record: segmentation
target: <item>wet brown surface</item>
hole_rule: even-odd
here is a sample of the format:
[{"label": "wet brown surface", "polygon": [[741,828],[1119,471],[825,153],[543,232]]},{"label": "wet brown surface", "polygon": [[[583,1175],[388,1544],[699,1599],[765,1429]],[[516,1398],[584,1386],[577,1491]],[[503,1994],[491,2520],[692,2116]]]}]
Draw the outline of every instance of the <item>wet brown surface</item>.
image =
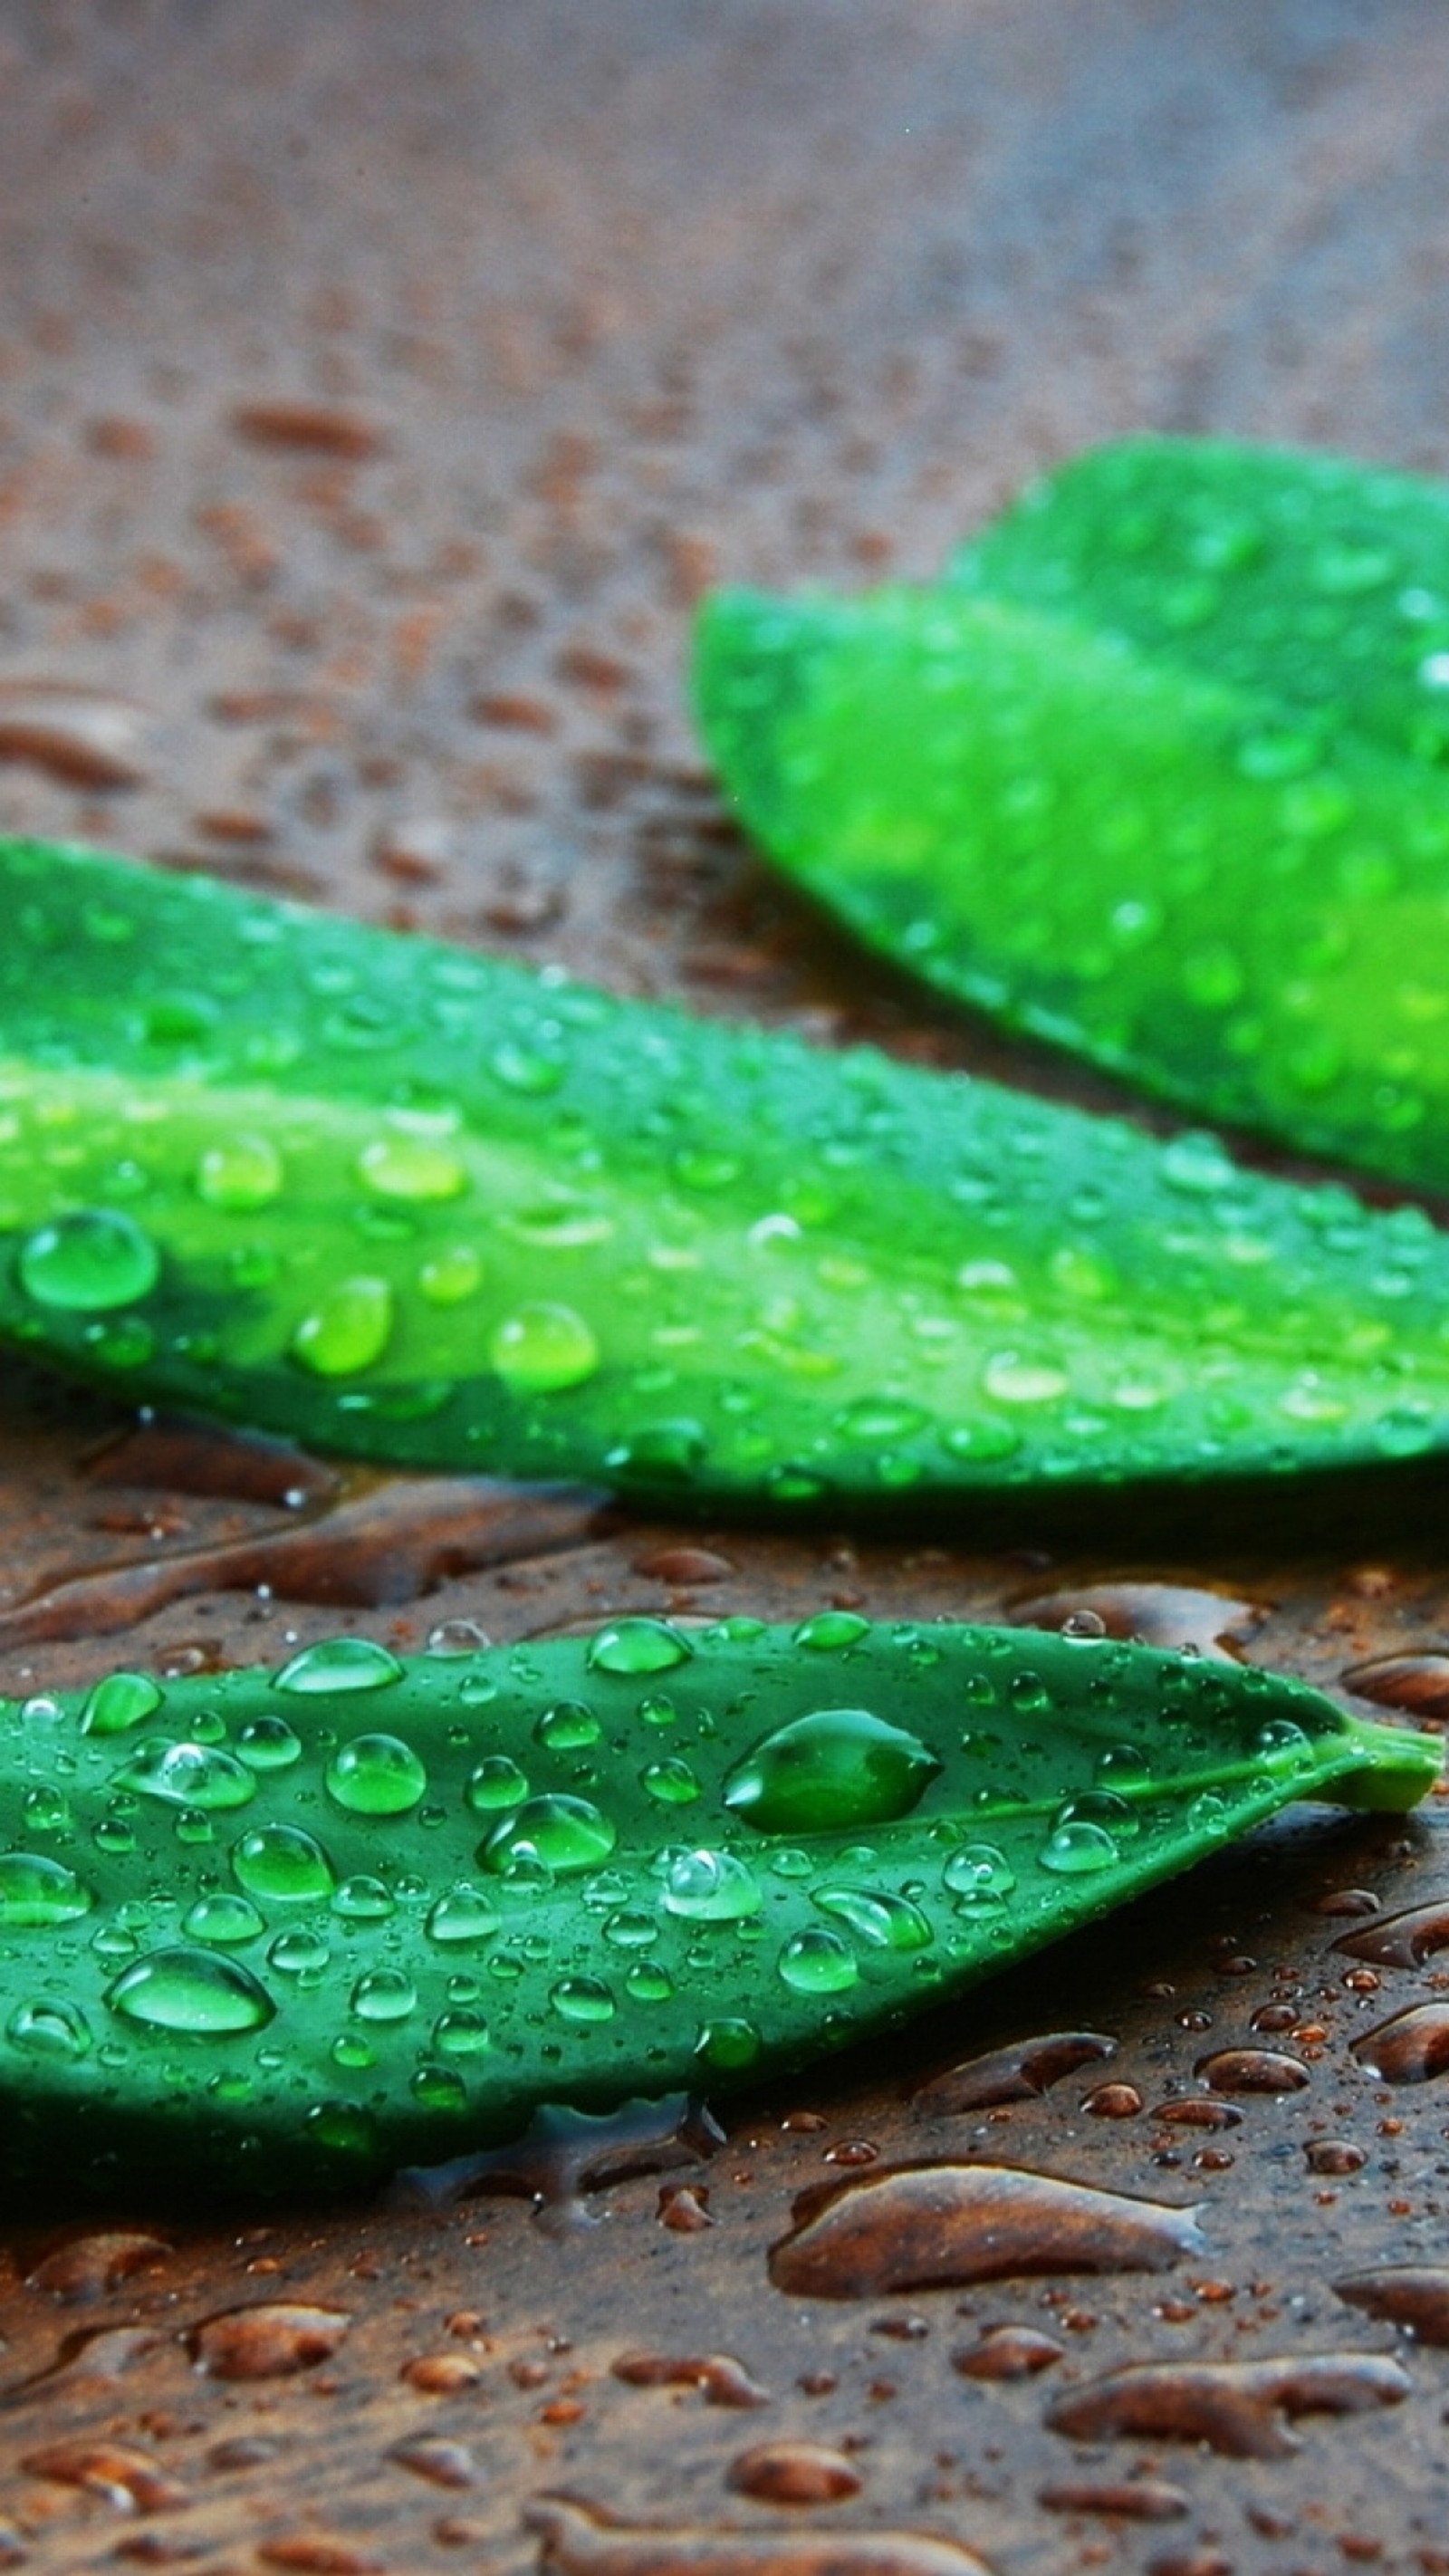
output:
[{"label": "wet brown surface", "polygon": [[[248,0],[244,9],[57,0],[0,22],[0,828],[83,837],[691,1002],[1106,1102],[1110,1088],[958,1024],[828,932],[741,847],[697,757],[682,688],[688,604],[714,578],[855,580],[924,570],[1039,463],[1136,426],[1309,439],[1447,471],[1449,26],[1432,0],[762,0],[427,0]],[[385,2204],[198,2223],[173,2206],[8,2212],[0,2239],[0,2562],[50,2571],[174,2564],[213,2576],[472,2568],[701,2576],[1063,2576],[1100,2565],[1166,2576],[1446,2576],[1449,2488],[1443,2441],[1449,1887],[1441,1809],[1406,1823],[1303,1815],[880,2051],[750,2100],[633,2113],[614,2136],[554,2118],[471,2174],[419,2178]],[[1081,1618],[1275,1666],[1442,1725],[1449,1663],[1448,1470],[1203,1495],[976,1507],[912,1530],[681,1528],[471,1483],[353,1478],[281,1450],[133,1424],[7,1364],[0,1371],[0,1628],[10,1689],[147,1660],[177,1672],[270,1656],[345,1624],[408,1647],[455,1621],[508,1641],[622,1610]],[[1061,2270],[829,2297],[771,2284],[767,2259],[811,2187],[935,2162],[1193,2209],[1204,2245],[1156,2272]],[[1200,2447],[1226,2421],[1246,2457]]]}]

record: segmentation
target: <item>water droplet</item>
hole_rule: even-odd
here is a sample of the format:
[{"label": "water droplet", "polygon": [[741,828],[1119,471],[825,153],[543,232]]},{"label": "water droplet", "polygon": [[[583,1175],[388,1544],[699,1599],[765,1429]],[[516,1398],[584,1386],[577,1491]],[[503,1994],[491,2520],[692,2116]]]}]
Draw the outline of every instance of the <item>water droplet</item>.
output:
[{"label": "water droplet", "polygon": [[753,2065],[759,2058],[763,2044],[759,2029],[745,2017],[723,2016],[702,2026],[696,2046],[696,2056],[703,2066],[723,2072],[739,2072]]},{"label": "water droplet", "polygon": [[231,1858],[234,1875],[249,1895],[264,1901],[315,1902],[331,1895],[336,1884],[334,1868],[322,1846],[303,1829],[283,1824],[269,1824],[251,1831],[234,1846]]},{"label": "water droplet", "polygon": [[493,1755],[484,1758],[471,1772],[465,1794],[468,1805],[476,1812],[488,1812],[517,1806],[529,1793],[529,1780],[519,1766],[507,1755]]},{"label": "water droplet", "polygon": [[620,1618],[599,1630],[590,1642],[586,1658],[589,1668],[622,1675],[644,1675],[670,1669],[688,1660],[693,1652],[687,1640],[665,1621],[645,1617]]},{"label": "water droplet", "polygon": [[972,1905],[1003,1903],[1014,1891],[1017,1884],[1015,1874],[1002,1851],[989,1843],[973,1842],[962,1846],[951,1854],[943,1867],[943,1885],[960,1900]]},{"label": "water droplet", "polygon": [[510,1875],[518,1863],[534,1859],[555,1874],[596,1868],[612,1852],[617,1838],[614,1824],[592,1803],[573,1796],[552,1793],[530,1798],[503,1821],[483,1845],[479,1856],[487,1870]]},{"label": "water droplet", "polygon": [[426,1919],[426,1929],[431,1938],[446,1946],[461,1946],[486,1940],[499,1930],[501,1917],[487,1893],[467,1881],[457,1883],[435,1901]]},{"label": "water droplet", "polygon": [[640,1782],[646,1793],[658,1802],[669,1805],[691,1804],[701,1796],[701,1783],[687,1762],[677,1756],[647,1764],[640,1774]]},{"label": "water droplet", "polygon": [[71,2003],[43,1997],[18,2006],[7,2024],[6,2038],[28,2054],[41,2057],[75,2059],[87,2054],[92,2044],[90,2029],[83,2014]]},{"label": "water droplet", "polygon": [[525,1302],[502,1320],[490,1336],[488,1346],[489,1363],[510,1390],[520,1394],[558,1393],[582,1384],[597,1372],[601,1355],[597,1338],[586,1320],[569,1306],[546,1302]]},{"label": "water droplet", "polygon": [[782,1949],[777,1965],[781,1980],[794,1991],[809,1995],[832,1994],[846,1991],[858,1982],[859,1969],[854,1955],[842,1937],[822,1928],[810,1927],[791,1936]]},{"label": "water droplet", "polygon": [[625,1989],[633,2000],[650,2003],[667,2001],[672,1998],[676,1990],[674,1980],[667,1970],[655,1961],[639,1961],[630,1967],[625,1976]]},{"label": "water droplet", "polygon": [[848,1924],[859,1939],[875,1947],[906,1952],[921,1950],[931,1945],[934,1937],[930,1922],[920,1908],[903,1896],[890,1892],[828,1885],[813,1891],[813,1903],[822,1911]]},{"label": "water droplet", "polygon": [[726,1778],[724,1801],[732,1811],[762,1832],[822,1831],[896,1819],[912,1811],[942,1766],[939,1759],[918,1738],[861,1708],[818,1711],[793,1720],[760,1740]]},{"label": "water droplet", "polygon": [[824,2185],[797,2198],[792,2231],[770,2251],[770,2278],[787,2294],[843,2298],[1038,2273],[1156,2271],[1203,2247],[1193,2212],[1024,2170],[950,2161],[880,2170],[864,2181]]},{"label": "water droplet", "polygon": [[849,1647],[870,1634],[871,1622],[858,1614],[846,1611],[831,1610],[815,1614],[794,1630],[793,1642],[798,1646],[817,1651],[838,1651]]},{"label": "water droplet", "polygon": [[263,1773],[288,1768],[299,1759],[302,1751],[301,1740],[286,1720],[278,1716],[265,1715],[247,1723],[240,1731],[236,1740],[236,1754],[252,1769]]},{"label": "water droplet", "polygon": [[1070,1875],[1086,1874],[1112,1866],[1120,1857],[1117,1844],[1104,1826],[1086,1819],[1072,1819],[1057,1825],[1039,1856],[1041,1866],[1059,1874]]},{"label": "water droplet", "polygon": [[1066,1373],[1055,1363],[1014,1351],[1006,1351],[992,1355],[982,1373],[983,1391],[995,1401],[1020,1406],[1053,1403],[1068,1392],[1070,1382]]},{"label": "water droplet", "polygon": [[151,1739],[138,1744],[113,1779],[113,1785],[165,1802],[210,1813],[242,1808],[256,1796],[258,1783],[251,1770],[227,1751],[200,1743]]},{"label": "water droplet", "polygon": [[17,1266],[21,1288],[37,1303],[61,1311],[101,1312],[132,1303],[150,1294],[160,1275],[160,1254],[150,1237],[128,1215],[103,1208],[80,1210],[43,1225],[28,1236],[20,1247]]},{"label": "water droplet", "polygon": [[345,1921],[374,1923],[389,1919],[397,1910],[396,1901],[389,1889],[379,1878],[366,1874],[354,1874],[345,1879],[337,1888],[331,1899],[331,1912]]},{"label": "water droplet", "polygon": [[411,1978],[401,1970],[382,1968],[367,1972],[356,1981],[350,1996],[351,2011],[359,2018],[370,2023],[392,2023],[406,2019],[417,2008],[417,1990]]},{"label": "water droplet", "polygon": [[270,1203],[281,1193],[285,1177],[282,1156],[268,1138],[255,1132],[244,1132],[219,1140],[205,1150],[198,1165],[196,1185],[199,1196],[209,1205],[228,1212],[250,1212]]},{"label": "water droplet", "polygon": [[163,1692],[149,1675],[119,1671],[102,1679],[88,1695],[81,1713],[80,1724],[82,1733],[105,1736],[125,1732],[149,1717],[163,1704]]},{"label": "water droplet", "polygon": [[730,1853],[697,1849],[677,1854],[670,1863],[663,1884],[662,1903],[668,1913],[691,1920],[719,1922],[738,1921],[759,1912],[763,1899],[757,1880],[743,1862]]},{"label": "water droplet", "polygon": [[363,1638],[344,1636],[313,1644],[291,1659],[275,1677],[276,1689],[303,1695],[322,1695],[377,1690],[403,1678],[403,1665],[383,1646]]},{"label": "water droplet", "polygon": [[1351,2044],[1356,2060],[1381,2081],[1394,2084],[1420,2083],[1441,2075],[1449,2066],[1449,2003],[1436,2000],[1407,2008]]},{"label": "water droplet", "polygon": [[615,1998],[609,1986],[601,1980],[586,1976],[571,1976],[558,1981],[551,1990],[550,1999],[553,2009],[564,2019],[578,2023],[600,2023],[612,2019],[616,2010]]},{"label": "water droplet", "polygon": [[473,2058],[487,2053],[492,2045],[489,2024],[483,2015],[471,2007],[456,2007],[442,2014],[433,2026],[432,2043],[441,2054],[452,2057]]},{"label": "water droplet", "polygon": [[347,2311],[296,2304],[270,2302],[221,2313],[201,2323],[188,2337],[198,2369],[216,2379],[240,2382],[293,2375],[333,2357],[352,2322]]},{"label": "water droplet", "polygon": [[564,1701],[551,1708],[540,1717],[533,1730],[535,1741],[554,1753],[583,1749],[598,1743],[602,1732],[598,1718],[586,1702]]},{"label": "water droplet", "polygon": [[290,1343],[291,1356],[313,1374],[329,1379],[357,1375],[382,1358],[393,1330],[393,1293],[385,1278],[360,1274],[339,1280],[329,1288],[297,1326]]},{"label": "water droplet", "polygon": [[468,1174],[456,1154],[435,1139],[401,1134],[379,1138],[367,1146],[359,1157],[358,1172],[365,1185],[381,1199],[409,1203],[434,1203],[455,1199],[467,1186]]},{"label": "water droplet", "polygon": [[47,1856],[21,1850],[0,1854],[0,1927],[49,1927],[80,1919],[92,1910],[95,1900],[92,1891],[70,1870]]},{"label": "water droplet", "polygon": [[842,2452],[808,2441],[784,2440],[756,2446],[737,2457],[730,2465],[727,2482],[733,2490],[767,2503],[800,2506],[823,2505],[858,2494],[863,2483],[860,2469]]},{"label": "water droplet", "polygon": [[319,1981],[331,1962],[332,1952],[324,1939],[314,1931],[298,1929],[281,1933],[271,1944],[267,1953],[268,1964],[285,1974],[314,1983]]},{"label": "water droplet", "polygon": [[106,1991],[105,2001],[117,2014],[145,2026],[200,2035],[224,2035],[260,2029],[274,2017],[275,2006],[261,1983],[239,1962],[210,1950],[179,1946],[148,1953],[123,1970]]},{"label": "water droplet", "polygon": [[476,1293],[484,1278],[484,1264],[475,1248],[465,1244],[454,1244],[435,1254],[422,1264],[418,1276],[418,1285],[423,1296],[434,1306],[448,1307],[464,1302]]},{"label": "water droplet", "polygon": [[182,1929],[190,1939],[222,1947],[241,1946],[259,1937],[266,1930],[263,1916],[246,1898],[226,1890],[203,1895],[192,1905],[182,1922]]},{"label": "water droplet", "polygon": [[427,1786],[426,1768],[410,1745],[391,1734],[372,1733],[360,1735],[335,1751],[324,1772],[326,1789],[337,1805],[351,1813],[372,1816],[394,1816],[409,1812],[424,1796]]}]

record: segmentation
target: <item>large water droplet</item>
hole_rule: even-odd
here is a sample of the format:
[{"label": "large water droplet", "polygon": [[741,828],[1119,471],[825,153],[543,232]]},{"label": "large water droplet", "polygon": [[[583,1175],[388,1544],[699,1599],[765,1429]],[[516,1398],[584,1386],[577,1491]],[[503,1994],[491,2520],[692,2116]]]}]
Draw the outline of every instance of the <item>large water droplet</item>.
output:
[{"label": "large water droplet", "polygon": [[403,1678],[403,1666],[385,1647],[364,1638],[345,1636],[315,1643],[291,1659],[275,1677],[275,1688],[300,1695],[321,1695],[376,1690]]},{"label": "large water droplet", "polygon": [[697,1849],[677,1854],[668,1867],[660,1900],[668,1913],[691,1920],[722,1922],[741,1920],[758,1912],[762,1903],[761,1889],[751,1871],[732,1853]]},{"label": "large water droplet", "polygon": [[256,1796],[258,1784],[253,1772],[226,1750],[199,1743],[153,1739],[140,1742],[115,1776],[113,1784],[165,1802],[208,1812],[241,1808]]},{"label": "large water droplet", "polygon": [[502,1822],[483,1845],[479,1856],[487,1870],[509,1875],[516,1866],[535,1859],[554,1874],[595,1868],[611,1854],[617,1838],[615,1826],[598,1808],[586,1800],[562,1794],[547,1794],[529,1799]]},{"label": "large water droplet", "polygon": [[280,1823],[262,1826],[242,1838],[232,1849],[232,1868],[239,1883],[250,1895],[262,1901],[315,1902],[331,1895],[336,1884],[335,1873],[325,1850],[311,1835],[299,1828]]},{"label": "large water droplet", "polygon": [[90,1912],[95,1902],[94,1894],[72,1871],[47,1856],[21,1850],[0,1854],[0,1927],[50,1927],[78,1919]]},{"label": "large water droplet", "polygon": [[358,1815],[393,1816],[408,1812],[420,1802],[428,1787],[425,1767],[413,1748],[401,1739],[387,1734],[363,1734],[337,1749],[326,1766],[325,1788],[338,1806]]},{"label": "large water droplet", "polygon": [[224,2035],[260,2029],[274,2017],[275,2007],[264,1986],[237,1961],[213,1951],[179,1946],[148,1953],[123,1971],[106,1991],[105,2002],[122,2017],[149,2027],[201,2035]]},{"label": "large water droplet", "polygon": [[601,1349],[588,1322],[569,1306],[546,1302],[528,1302],[518,1307],[498,1324],[489,1339],[488,1354],[491,1365],[510,1390],[525,1394],[560,1392],[584,1383],[599,1367]]},{"label": "large water droplet", "polygon": [[130,1218],[118,1210],[83,1209],[45,1224],[31,1233],[21,1245],[17,1265],[21,1287],[35,1302],[59,1311],[99,1312],[129,1304],[149,1294],[160,1275],[160,1254],[149,1236]]},{"label": "large water droplet", "polygon": [[912,1811],[943,1765],[921,1740],[864,1709],[833,1709],[803,1715],[764,1737],[727,1776],[724,1803],[752,1825],[765,1832],[813,1832],[897,1819]]},{"label": "large water droplet", "polygon": [[632,1617],[611,1622],[596,1633],[589,1645],[586,1660],[591,1668],[612,1673],[637,1676],[650,1674],[675,1667],[689,1659],[693,1651],[685,1638],[665,1621],[644,1617]]}]

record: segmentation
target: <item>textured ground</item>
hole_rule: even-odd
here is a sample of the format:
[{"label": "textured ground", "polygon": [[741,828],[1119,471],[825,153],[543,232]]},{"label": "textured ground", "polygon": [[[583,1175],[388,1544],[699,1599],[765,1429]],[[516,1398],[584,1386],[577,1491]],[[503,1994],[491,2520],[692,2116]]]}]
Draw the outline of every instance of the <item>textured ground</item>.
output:
[{"label": "textured ground", "polygon": [[[1093,439],[1143,426],[1304,439],[1449,471],[1449,23],[1430,0],[879,0],[467,0],[20,4],[0,18],[0,827],[84,837],[692,1002],[1104,1101],[1110,1092],[965,1027],[853,955],[741,848],[698,761],[682,692],[689,604],[716,577],[849,580],[924,569],[1031,470]],[[554,2140],[512,2178],[549,2195],[206,2226],[136,2204],[104,2231],[12,2210],[0,2250],[0,2561],[59,2571],[130,2560],[233,2573],[533,2567],[529,2499],[559,2490],[649,2530],[614,2542],[607,2576],[703,2565],[702,2529],[746,2535],[734,2564],[803,2574],[832,2535],[883,2533],[889,2576],[930,2576],[919,2535],[978,2551],[1004,2576],[1119,2566],[1163,2576],[1325,2576],[1357,2562],[1432,2576],[1449,2567],[1449,2282],[1409,2336],[1333,2287],[1385,2263],[1433,2265],[1445,2246],[1448,1876],[1443,1827],[1319,1819],[1280,1833],[923,2028],[894,2066],[855,2065],[722,2113],[729,2139],[635,2147],[664,2170],[601,2182]],[[265,1656],[345,1623],[410,1644],[459,1615],[507,1640],[617,1607],[995,1614],[1042,1593],[1334,1683],[1369,1659],[1449,1651],[1444,1473],[1194,1502],[1144,1527],[1126,1506],[969,1513],[913,1539],[499,1523],[421,1480],[358,1482],[207,1440],[167,1439],[12,1373],[0,1412],[4,1683]],[[1207,2250],[1161,2271],[811,2301],[773,2287],[765,2259],[804,2186],[907,2156],[979,2156],[1199,2209]],[[1110,2395],[1089,2440],[1050,2427],[1050,2410],[1122,2363],[1162,2365],[1129,2424]],[[1001,2045],[965,2108],[913,2111],[912,2086]],[[1213,2415],[1196,2364],[1269,2366]],[[1415,1938],[1373,1959],[1375,1912],[1430,1908]],[[1417,2044],[1351,2045],[1410,2004],[1432,2010]],[[1387,1685],[1449,1711],[1444,1667]],[[601,2547],[580,2521],[553,2545],[582,2569]],[[958,2366],[998,2324],[1051,2340],[1005,2346]],[[209,2334],[230,2309],[290,2312]]]}]

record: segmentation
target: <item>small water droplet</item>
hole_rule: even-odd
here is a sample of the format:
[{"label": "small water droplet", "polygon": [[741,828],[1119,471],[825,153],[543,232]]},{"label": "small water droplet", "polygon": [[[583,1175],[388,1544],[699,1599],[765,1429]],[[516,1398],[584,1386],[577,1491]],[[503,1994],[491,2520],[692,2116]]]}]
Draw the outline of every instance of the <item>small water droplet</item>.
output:
[{"label": "small water droplet", "polygon": [[960,1900],[971,1906],[1002,1904],[1016,1889],[1016,1877],[1004,1853],[996,1846],[983,1842],[971,1842],[951,1853],[942,1871],[943,1885]]},{"label": "small water droplet", "polygon": [[469,1882],[458,1882],[437,1898],[426,1919],[426,1931],[432,1939],[445,1946],[460,1947],[490,1939],[500,1928],[501,1918],[496,1906],[485,1892]]},{"label": "small water droplet", "polygon": [[505,1755],[493,1755],[484,1758],[471,1772],[465,1794],[468,1805],[476,1812],[487,1812],[515,1807],[527,1797],[530,1785],[526,1775],[511,1758]]},{"label": "small water droplet", "polygon": [[358,1174],[368,1189],[383,1200],[422,1204],[450,1201],[466,1189],[469,1175],[455,1153],[433,1138],[400,1134],[378,1138],[364,1149],[358,1160]]},{"label": "small water droplet", "polygon": [[327,1695],[377,1690],[403,1678],[403,1666],[387,1649],[367,1639],[345,1636],[315,1643],[292,1658],[275,1677],[275,1688],[298,1695]]},{"label": "small water droplet", "polygon": [[572,2022],[596,2023],[612,2020],[616,2010],[615,1998],[609,1986],[601,1980],[586,1976],[570,1976],[559,1981],[551,1988],[550,1999],[553,2009],[563,2018]]}]

